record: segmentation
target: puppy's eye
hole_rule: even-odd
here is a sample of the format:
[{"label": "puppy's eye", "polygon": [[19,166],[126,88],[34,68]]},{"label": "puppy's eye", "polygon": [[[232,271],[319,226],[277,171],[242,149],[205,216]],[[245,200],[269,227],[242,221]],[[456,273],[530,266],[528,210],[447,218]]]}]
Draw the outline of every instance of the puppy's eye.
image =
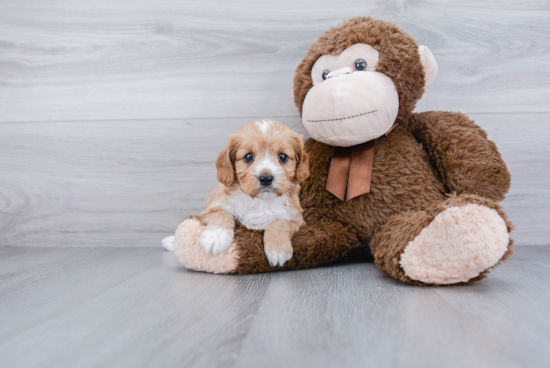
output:
[{"label": "puppy's eye", "polygon": [[253,161],[254,157],[252,153],[249,153],[244,156],[244,161],[247,163],[249,163]]},{"label": "puppy's eye", "polygon": [[327,75],[331,72],[329,70],[325,70],[322,74],[322,79],[325,80],[326,80]]},{"label": "puppy's eye", "polygon": [[278,158],[280,162],[285,163],[288,161],[288,156],[286,154],[282,153],[280,153],[278,157]]},{"label": "puppy's eye", "polygon": [[363,59],[357,59],[354,63],[354,69],[357,71],[362,71],[366,70],[367,66],[367,62]]}]

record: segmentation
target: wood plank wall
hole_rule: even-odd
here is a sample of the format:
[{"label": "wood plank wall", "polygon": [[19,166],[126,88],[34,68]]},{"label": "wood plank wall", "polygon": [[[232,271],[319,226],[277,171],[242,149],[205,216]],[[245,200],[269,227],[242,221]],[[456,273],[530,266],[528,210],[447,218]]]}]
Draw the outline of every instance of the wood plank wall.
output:
[{"label": "wood plank wall", "polygon": [[214,159],[226,143],[227,135],[245,123],[267,116],[279,120],[305,134],[292,99],[293,71],[309,47],[324,30],[351,16],[368,15],[397,23],[421,43],[430,47],[439,63],[439,75],[415,110],[449,110],[465,112],[482,126],[499,147],[513,175],[513,187],[503,205],[517,227],[513,235],[517,245],[546,245],[550,236],[550,123],[550,4],[545,1],[487,1],[467,0],[445,1],[285,0],[277,1],[229,0],[161,0],[29,1],[7,0],[0,2],[0,246],[89,246],[156,247],[163,236],[169,235],[187,214],[197,213],[216,182]]}]

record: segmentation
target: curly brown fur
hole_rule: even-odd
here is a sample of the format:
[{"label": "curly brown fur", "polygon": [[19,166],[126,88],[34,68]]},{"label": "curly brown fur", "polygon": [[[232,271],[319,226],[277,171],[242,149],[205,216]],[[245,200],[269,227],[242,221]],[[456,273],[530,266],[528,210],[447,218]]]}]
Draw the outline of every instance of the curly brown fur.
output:
[{"label": "curly brown fur", "polygon": [[442,174],[442,178],[450,192],[462,193],[466,192],[475,194],[498,201],[503,200],[510,187],[511,176],[495,144],[487,139],[487,133],[463,114],[440,111],[433,111],[411,115],[409,127],[417,139],[421,141],[424,147],[429,153],[435,165]]},{"label": "curly brown fur", "polygon": [[333,221],[325,219],[326,220],[311,220],[309,224],[302,227],[292,238],[294,252],[292,258],[281,267],[272,268],[263,254],[262,231],[252,231],[242,227],[236,229],[234,238],[240,253],[237,273],[252,273],[307,268],[329,264],[345,259],[350,250],[361,247],[353,228]]}]

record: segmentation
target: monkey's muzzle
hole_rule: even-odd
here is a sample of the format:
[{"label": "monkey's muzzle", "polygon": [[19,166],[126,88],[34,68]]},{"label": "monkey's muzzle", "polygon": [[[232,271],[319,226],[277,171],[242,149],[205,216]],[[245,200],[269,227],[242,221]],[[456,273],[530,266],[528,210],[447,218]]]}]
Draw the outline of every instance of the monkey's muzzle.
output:
[{"label": "monkey's muzzle", "polygon": [[349,73],[345,70],[338,70],[329,74],[326,80],[310,89],[306,96],[303,106],[302,115],[303,123],[311,136],[316,140],[333,146],[346,147],[357,145],[377,138],[383,135],[391,129],[397,116],[399,105],[398,95],[393,81],[382,73],[366,71]]}]

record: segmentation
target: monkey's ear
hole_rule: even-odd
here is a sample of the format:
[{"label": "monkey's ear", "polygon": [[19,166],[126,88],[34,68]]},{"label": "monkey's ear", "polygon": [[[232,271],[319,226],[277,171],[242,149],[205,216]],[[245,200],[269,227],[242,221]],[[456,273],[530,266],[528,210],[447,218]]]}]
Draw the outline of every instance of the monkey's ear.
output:
[{"label": "monkey's ear", "polygon": [[419,52],[424,69],[425,75],[425,88],[427,88],[434,80],[437,74],[438,70],[438,66],[436,61],[430,49],[427,46],[421,45],[419,47]]},{"label": "monkey's ear", "polygon": [[217,174],[217,178],[219,182],[228,187],[231,187],[235,183],[237,178],[235,173],[234,166],[230,144],[218,155],[216,162]]}]

